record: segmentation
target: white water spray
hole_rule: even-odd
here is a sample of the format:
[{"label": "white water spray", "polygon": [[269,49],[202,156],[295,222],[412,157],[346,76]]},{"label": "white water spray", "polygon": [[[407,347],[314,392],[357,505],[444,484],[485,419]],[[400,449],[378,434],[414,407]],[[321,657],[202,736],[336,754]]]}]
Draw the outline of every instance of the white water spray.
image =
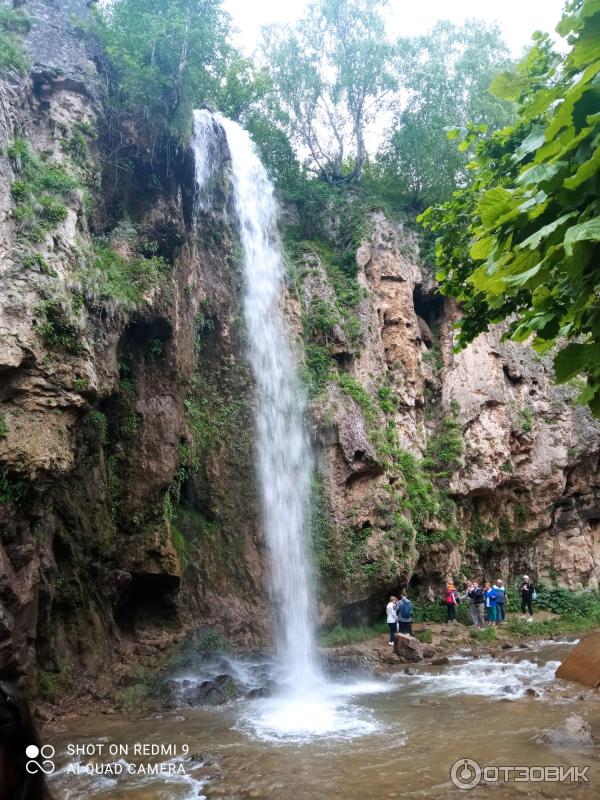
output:
[{"label": "white water spray", "polygon": [[256,383],[256,446],[265,530],[271,556],[272,598],[277,610],[279,625],[279,650],[291,691],[298,694],[314,690],[322,681],[315,657],[312,579],[307,543],[310,527],[309,493],[312,464],[311,450],[304,425],[305,397],[296,375],[294,355],[289,344],[291,337],[284,320],[282,310],[284,266],[276,228],[276,205],[273,188],[248,133],[235,122],[206,111],[196,111],[194,140],[199,207],[207,209],[206,188],[219,165],[214,152],[215,122],[224,130],[230,152],[235,210],[244,257],[244,312],[248,343],[248,356]]}]

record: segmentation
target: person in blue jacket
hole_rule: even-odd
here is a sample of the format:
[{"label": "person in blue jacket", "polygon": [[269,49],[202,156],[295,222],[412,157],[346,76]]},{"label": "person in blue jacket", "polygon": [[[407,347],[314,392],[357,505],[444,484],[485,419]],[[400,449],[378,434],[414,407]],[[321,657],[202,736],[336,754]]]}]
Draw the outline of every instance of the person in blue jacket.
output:
[{"label": "person in blue jacket", "polygon": [[493,590],[496,602],[496,620],[499,625],[505,622],[506,605],[508,604],[509,600],[508,595],[501,579],[498,579]]},{"label": "person in blue jacket", "polygon": [[484,594],[486,618],[487,622],[491,624],[496,624],[496,610],[497,612],[496,596],[494,592],[494,589],[489,581],[485,583],[485,589]]},{"label": "person in blue jacket", "polygon": [[412,635],[412,604],[407,595],[406,591],[401,591],[401,597],[396,605],[396,610],[398,622],[398,628],[400,633]]}]

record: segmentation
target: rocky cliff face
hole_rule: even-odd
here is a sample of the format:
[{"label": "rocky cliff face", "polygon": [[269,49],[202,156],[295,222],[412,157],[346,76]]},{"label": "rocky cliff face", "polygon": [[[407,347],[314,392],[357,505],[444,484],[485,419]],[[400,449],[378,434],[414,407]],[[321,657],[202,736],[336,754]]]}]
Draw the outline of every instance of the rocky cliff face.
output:
[{"label": "rocky cliff face", "polygon": [[[85,17],[87,2],[56,3],[31,1],[20,5],[32,27],[22,38],[32,66],[26,77],[7,70],[0,79],[0,476],[0,670],[3,676],[22,675],[34,682],[37,666],[45,683],[85,666],[93,670],[135,648],[141,657],[161,647],[191,619],[209,622],[242,642],[264,635],[262,541],[258,528],[249,411],[253,391],[244,361],[233,238],[227,222],[224,186],[213,214],[194,215],[194,165],[191,155],[168,142],[148,142],[132,122],[118,128],[106,115],[92,51],[72,25],[73,17]],[[225,139],[220,137],[218,158],[227,161]]]},{"label": "rocky cliff face", "polygon": [[[226,143],[216,128],[214,157],[222,164],[209,213],[195,207],[192,154],[167,139],[152,142],[134,120],[114,120],[106,109],[92,51],[72,23],[87,12],[86,0],[19,2],[32,24],[22,40],[32,66],[26,76],[4,71],[0,84],[0,674],[47,682],[125,658],[141,660],[164,647],[189,625],[214,625],[238,643],[267,640],[271,628],[265,589],[266,553],[260,525],[253,459],[252,384],[245,358],[239,297],[238,249],[230,223]],[[378,613],[382,594],[407,582],[427,594],[448,575],[528,572],[570,586],[597,586],[600,572],[599,430],[586,411],[571,404],[572,390],[553,387],[547,366],[526,347],[503,342],[496,330],[459,354],[452,353],[452,326],[458,311],[436,293],[434,282],[422,267],[414,235],[377,212],[356,255],[357,274],[340,288],[340,272],[328,267],[326,251],[304,245],[295,247],[297,279],[286,299],[291,331],[304,339],[318,468],[314,483],[313,528],[323,621],[364,619]],[[335,307],[343,294],[353,309],[339,314]]]},{"label": "rocky cliff face", "polygon": [[[347,349],[343,366],[353,378],[335,375],[314,402],[322,458],[321,466],[326,512],[317,519],[321,534],[317,547],[327,582],[343,600],[342,613],[348,620],[369,618],[385,592],[409,584],[431,598],[445,579],[470,576],[516,578],[525,571],[541,579],[572,588],[597,587],[600,573],[599,427],[587,410],[573,404],[576,387],[558,387],[552,383],[549,359],[541,359],[527,346],[502,340],[502,329],[493,330],[459,353],[453,353],[453,324],[459,315],[454,303],[437,294],[433,279],[420,263],[415,236],[378,213],[373,217],[370,235],[357,251],[357,283],[364,289],[358,310],[362,329],[360,345]],[[322,612],[333,619],[340,610],[329,605],[330,591],[324,590]],[[301,288],[305,310],[310,309],[313,276]],[[320,297],[330,296],[325,276]],[[337,343],[329,348],[339,360]]]}]

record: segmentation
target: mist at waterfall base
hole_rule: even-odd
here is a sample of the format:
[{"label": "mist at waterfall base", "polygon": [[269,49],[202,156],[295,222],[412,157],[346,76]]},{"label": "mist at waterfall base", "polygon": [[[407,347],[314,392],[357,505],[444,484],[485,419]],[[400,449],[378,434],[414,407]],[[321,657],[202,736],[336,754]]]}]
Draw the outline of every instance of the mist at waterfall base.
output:
[{"label": "mist at waterfall base", "polygon": [[284,264],[277,229],[277,208],[272,185],[248,133],[240,125],[220,115],[202,109],[194,113],[194,140],[198,209],[210,211],[210,182],[218,169],[217,138],[220,127],[224,132],[231,157],[231,175],[236,224],[242,246],[244,272],[243,303],[248,358],[256,384],[255,414],[257,471],[261,490],[263,521],[270,555],[271,595],[278,619],[277,649],[282,669],[282,689],[275,696],[255,704],[240,721],[240,726],[256,736],[297,739],[336,735],[344,737],[362,735],[378,729],[368,710],[354,705],[352,701],[359,694],[381,690],[383,685],[371,682],[346,686],[329,683],[319,667],[315,645],[315,621],[313,581],[309,549],[310,525],[310,488],[313,459],[305,426],[306,400],[297,376],[295,355],[290,344],[293,338],[286,325],[282,310]]}]

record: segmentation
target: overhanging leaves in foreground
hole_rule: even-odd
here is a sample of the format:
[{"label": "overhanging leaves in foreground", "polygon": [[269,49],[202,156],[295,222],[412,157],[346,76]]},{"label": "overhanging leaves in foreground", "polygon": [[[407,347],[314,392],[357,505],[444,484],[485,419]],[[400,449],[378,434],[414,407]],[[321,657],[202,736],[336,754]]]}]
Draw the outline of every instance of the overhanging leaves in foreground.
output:
[{"label": "overhanging leaves in foreground", "polygon": [[491,88],[501,97],[517,101],[519,112],[516,124],[484,137],[473,126],[463,138],[470,143],[478,142],[471,186],[456,192],[452,201],[427,210],[421,217],[422,223],[439,234],[436,254],[442,291],[462,300],[464,316],[459,324],[458,345],[463,347],[492,324],[509,318],[508,336],[520,341],[534,337],[534,346],[540,353],[558,347],[555,359],[556,378],[561,383],[583,373],[588,381],[579,401],[588,403],[595,415],[600,416],[600,200],[599,196],[600,130],[600,0],[572,0],[556,30],[566,37],[571,49],[564,58],[553,51],[549,38],[538,33],[534,46],[513,73],[501,73]]}]

